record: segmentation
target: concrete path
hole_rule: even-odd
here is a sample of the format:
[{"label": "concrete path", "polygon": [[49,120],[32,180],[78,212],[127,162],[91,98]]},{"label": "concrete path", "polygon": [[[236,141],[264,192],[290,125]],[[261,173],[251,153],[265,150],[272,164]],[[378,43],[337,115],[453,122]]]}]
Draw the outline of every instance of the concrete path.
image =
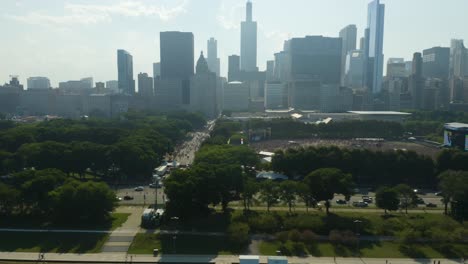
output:
[{"label": "concrete path", "polygon": [[[93,263],[184,263],[213,263],[222,264],[239,263],[239,256],[233,255],[162,255],[155,257],[151,255],[129,255],[122,253],[79,254],[70,254],[46,253],[43,260],[46,262]],[[290,264],[307,264],[311,263],[318,264],[405,264],[431,264],[435,261],[444,264],[460,264],[463,262],[459,259],[454,260],[446,259],[416,259],[398,258],[394,259],[372,258],[354,258],[302,257],[287,257]],[[23,262],[37,261],[39,257],[38,253],[2,252],[0,252],[0,261],[25,261]],[[260,256],[260,263],[267,263],[267,256]]]},{"label": "concrete path", "polygon": [[126,222],[122,224],[122,226],[112,231],[107,242],[103,245],[102,252],[104,253],[108,252],[125,254],[132,242],[135,236],[140,230],[141,215],[144,209],[143,207],[118,207],[116,212],[121,213],[130,213],[130,214]]}]

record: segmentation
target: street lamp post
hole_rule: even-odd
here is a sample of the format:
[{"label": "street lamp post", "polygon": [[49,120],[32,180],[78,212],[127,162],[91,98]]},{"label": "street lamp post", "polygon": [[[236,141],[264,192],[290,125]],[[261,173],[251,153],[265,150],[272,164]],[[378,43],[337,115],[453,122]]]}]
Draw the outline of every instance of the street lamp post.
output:
[{"label": "street lamp post", "polygon": [[175,234],[173,237],[173,244],[174,254],[176,254],[176,238],[177,238]]},{"label": "street lamp post", "polygon": [[355,232],[357,237],[356,250],[356,256],[360,256],[359,248],[360,238],[359,230],[358,227],[359,229],[359,224],[363,222],[360,220],[355,220],[354,222],[356,231]]}]

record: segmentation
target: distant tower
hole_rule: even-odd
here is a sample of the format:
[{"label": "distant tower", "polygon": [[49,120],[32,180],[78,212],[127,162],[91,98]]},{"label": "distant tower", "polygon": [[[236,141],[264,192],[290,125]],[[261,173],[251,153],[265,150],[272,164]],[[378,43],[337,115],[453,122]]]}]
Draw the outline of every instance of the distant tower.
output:
[{"label": "distant tower", "polygon": [[230,55],[228,59],[228,82],[239,81],[240,65],[240,57],[237,55]]},{"label": "distant tower", "polygon": [[422,54],[418,52],[414,53],[413,57],[412,68],[412,73],[410,77],[409,84],[409,88],[412,98],[413,104],[413,108],[417,109],[421,109],[423,104],[423,98],[424,80],[422,76],[422,65],[423,63]]},{"label": "distant tower", "polygon": [[253,21],[252,14],[252,2],[249,0],[246,5],[246,21],[241,22],[241,53],[240,57],[241,61],[240,67],[241,71],[252,72],[258,71],[257,64],[257,22]]},{"label": "distant tower", "polygon": [[133,78],[133,58],[131,54],[124,50],[117,50],[118,66],[118,87],[120,93],[133,95],[135,92],[135,81]]},{"label": "distant tower", "polygon": [[217,49],[217,40],[213,38],[210,38],[207,42],[207,58],[206,60],[208,64],[210,71],[216,73],[216,76],[220,77],[220,59],[218,58]]}]

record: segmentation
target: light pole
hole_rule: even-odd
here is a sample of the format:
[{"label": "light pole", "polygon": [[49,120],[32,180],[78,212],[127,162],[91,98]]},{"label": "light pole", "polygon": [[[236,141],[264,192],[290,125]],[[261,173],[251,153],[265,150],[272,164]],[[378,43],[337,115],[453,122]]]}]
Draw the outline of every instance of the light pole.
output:
[{"label": "light pole", "polygon": [[360,256],[359,247],[360,240],[360,236],[358,228],[359,228],[359,224],[363,222],[360,220],[354,220],[355,227],[356,231],[355,232],[357,237],[356,250],[356,256]]},{"label": "light pole", "polygon": [[176,254],[176,238],[177,238],[175,234],[173,237],[173,244],[174,254]]},{"label": "light pole", "polygon": [[173,246],[174,254],[176,254],[176,238],[177,240],[176,233],[177,233],[176,226],[177,220],[179,220],[179,217],[175,216],[174,216],[170,218],[175,223],[174,226],[174,232],[175,232],[172,238],[173,238]]}]

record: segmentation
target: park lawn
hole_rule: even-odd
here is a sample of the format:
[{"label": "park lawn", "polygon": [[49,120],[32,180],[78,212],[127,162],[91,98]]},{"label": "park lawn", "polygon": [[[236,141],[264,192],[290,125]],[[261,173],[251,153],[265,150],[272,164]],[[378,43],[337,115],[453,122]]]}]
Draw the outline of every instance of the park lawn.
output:
[{"label": "park lawn", "polygon": [[138,233],[135,237],[128,251],[129,254],[152,254],[155,248],[159,249],[159,252],[163,254],[187,254],[210,255],[227,255],[238,254],[245,249],[237,246],[230,246],[226,236],[187,235],[177,235],[175,242],[175,252],[174,249],[174,244],[173,235],[148,234],[142,233]]},{"label": "park lawn", "polygon": [[[68,233],[32,232],[0,232],[0,251],[19,252],[47,252],[70,253],[96,253],[100,252],[102,247],[110,235],[106,233]],[[119,227],[125,222],[130,214],[126,213],[113,213],[111,222],[105,225],[99,226],[94,228],[100,229],[113,230]]]},{"label": "park lawn", "polygon": [[0,232],[0,251],[17,252],[46,252],[69,253],[96,253],[100,252],[109,235],[104,233],[59,233],[37,232]]},{"label": "park lawn", "polygon": [[[409,246],[396,242],[361,242],[360,249],[360,257],[377,258],[460,258],[468,252],[468,244],[453,244],[442,246],[435,244],[414,244]],[[356,248],[355,246],[346,246],[338,245],[336,246],[328,242],[320,242],[309,246],[305,246],[305,254],[320,257],[331,257],[335,256],[340,257],[350,257],[355,256]],[[261,255],[276,255],[276,251],[280,250],[281,244],[279,241],[260,242],[259,249]],[[294,253],[293,243],[289,241],[284,245],[287,251],[286,255],[301,255]]]},{"label": "park lawn", "polygon": [[92,226],[86,225],[75,225],[71,226],[66,224],[59,224],[51,223],[49,219],[37,217],[23,216],[18,216],[0,217],[0,228],[14,228],[37,229],[82,229],[109,230],[113,230],[119,227],[126,221],[130,214],[128,213],[111,213],[111,220],[104,223],[93,224]]}]

